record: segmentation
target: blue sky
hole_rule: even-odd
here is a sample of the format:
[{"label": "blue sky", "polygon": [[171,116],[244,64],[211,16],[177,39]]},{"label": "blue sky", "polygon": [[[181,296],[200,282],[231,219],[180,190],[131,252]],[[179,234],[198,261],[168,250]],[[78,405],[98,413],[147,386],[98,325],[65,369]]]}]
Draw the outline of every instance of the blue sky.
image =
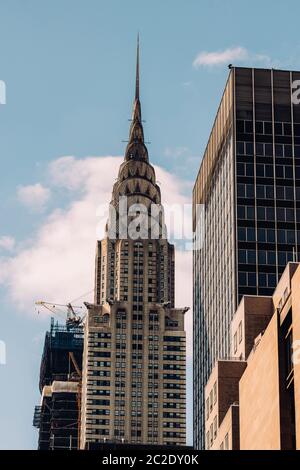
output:
[{"label": "blue sky", "polygon": [[[166,170],[182,188],[188,199],[228,73],[227,64],[265,66],[300,70],[299,2],[215,0],[143,0],[85,0],[0,0],[0,79],[6,82],[6,105],[0,105],[0,150],[1,172],[0,223],[0,303],[1,307],[0,340],[5,341],[7,349],[7,365],[0,365],[0,449],[35,448],[37,435],[31,424],[34,405],[38,403],[38,373],[44,332],[49,325],[49,317],[37,317],[32,303],[20,304],[22,278],[33,272],[33,296],[38,299],[41,293],[38,285],[49,284],[56,273],[48,270],[47,261],[37,272],[24,259],[23,252],[42,240],[40,232],[55,216],[57,223],[72,212],[74,201],[82,202],[89,190],[85,184],[91,181],[94,159],[87,160],[88,171],[77,165],[86,164],[86,157],[121,156],[124,152],[124,141],[127,137],[133,96],[136,34],[141,33],[141,95],[146,139],[151,142],[148,147],[151,161]],[[60,157],[74,156],[76,160],[67,162],[74,178],[67,172],[65,182],[59,181]],[[99,172],[99,189],[103,189],[105,174]],[[74,262],[77,267],[81,262],[80,255]],[[16,275],[11,270],[24,269]],[[80,170],[85,181],[80,182]],[[55,176],[51,166],[55,162]]]}]

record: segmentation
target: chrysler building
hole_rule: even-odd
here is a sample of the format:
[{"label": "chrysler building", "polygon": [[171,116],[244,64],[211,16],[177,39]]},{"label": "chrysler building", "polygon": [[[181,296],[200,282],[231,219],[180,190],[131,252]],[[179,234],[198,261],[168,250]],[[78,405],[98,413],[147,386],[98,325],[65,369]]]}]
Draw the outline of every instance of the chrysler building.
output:
[{"label": "chrysler building", "polygon": [[175,445],[186,445],[186,351],[184,321],[185,308],[175,308],[174,303],[175,288],[174,275],[175,268],[174,247],[167,239],[160,191],[153,166],[149,162],[148,151],[145,145],[141,112],[139,66],[139,41],[137,48],[135,94],[130,132],[124,160],[119,169],[118,177],[113,187],[105,238],[97,242],[95,278],[95,295],[94,304],[87,304],[88,312],[85,323],[81,407],[80,448],[87,448],[98,443],[109,442]]}]

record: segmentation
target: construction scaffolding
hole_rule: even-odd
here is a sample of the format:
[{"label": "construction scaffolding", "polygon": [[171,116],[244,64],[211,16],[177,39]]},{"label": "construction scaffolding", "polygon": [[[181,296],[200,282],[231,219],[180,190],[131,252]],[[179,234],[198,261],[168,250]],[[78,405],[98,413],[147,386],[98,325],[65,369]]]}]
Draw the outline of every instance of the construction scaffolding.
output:
[{"label": "construction scaffolding", "polygon": [[39,437],[38,450],[78,449],[79,445],[78,439],[79,433],[80,411],[81,383],[82,358],[83,348],[83,327],[76,325],[62,325],[54,322],[52,317],[50,329],[46,334],[40,370],[40,380],[39,385],[41,393],[41,404],[35,407],[33,425],[39,429]]},{"label": "construction scaffolding", "polygon": [[52,317],[50,329],[46,334],[40,369],[40,381],[39,386],[41,394],[45,385],[51,385],[53,380],[67,380],[71,374],[69,352],[72,352],[81,371],[82,363],[83,341],[83,330],[82,326],[70,326],[62,325],[57,322],[56,323]]}]

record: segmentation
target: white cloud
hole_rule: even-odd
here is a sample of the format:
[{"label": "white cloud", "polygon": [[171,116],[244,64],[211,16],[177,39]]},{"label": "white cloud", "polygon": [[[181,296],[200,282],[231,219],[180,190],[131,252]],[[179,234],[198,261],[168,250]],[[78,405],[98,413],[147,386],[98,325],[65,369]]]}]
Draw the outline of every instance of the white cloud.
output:
[{"label": "white cloud", "polygon": [[1,236],[0,239],[0,249],[5,249],[3,250],[11,251],[14,249],[15,245],[15,240],[13,237],[9,236]]},{"label": "white cloud", "polygon": [[164,153],[166,157],[177,158],[181,157],[185,155],[186,155],[189,150],[189,148],[185,146],[179,146],[174,148],[168,147],[165,148]]},{"label": "white cloud", "polygon": [[26,186],[19,186],[17,190],[17,196],[19,201],[25,206],[31,210],[39,212],[44,211],[45,207],[51,196],[51,192],[50,189],[45,187],[39,183],[35,184]]},{"label": "white cloud", "polygon": [[196,68],[211,66],[215,66],[227,64],[237,61],[240,62],[256,63],[258,62],[270,66],[272,65],[272,61],[268,55],[262,54],[256,54],[252,53],[245,48],[240,46],[234,47],[212,52],[203,51],[199,53],[196,57],[193,62],[193,66]]},{"label": "white cloud", "polygon": [[164,149],[163,154],[166,159],[172,161],[172,167],[174,172],[182,178],[187,178],[186,183],[186,187],[190,195],[192,193],[193,181],[190,180],[191,170],[196,172],[200,164],[201,160],[201,156],[192,154],[190,149],[186,146],[178,146],[172,147],[167,145]]},{"label": "white cloud", "polygon": [[186,88],[190,87],[192,85],[192,81],[186,81],[182,83],[182,86]]},{"label": "white cloud", "polygon": [[[106,215],[99,219],[99,206],[103,204],[108,208],[111,197],[112,186],[118,174],[119,166],[123,159],[119,157],[91,157],[80,160],[70,156],[59,158],[49,165],[49,172],[52,190],[59,187],[68,194],[69,205],[66,209],[57,208],[43,218],[40,226],[30,239],[24,241],[15,255],[2,257],[0,265],[0,281],[7,289],[8,296],[21,312],[34,313],[34,301],[39,300],[61,303],[66,303],[93,289],[94,285],[94,262],[96,239],[103,237],[103,226],[106,220]],[[191,253],[183,252],[176,252],[176,264],[177,306],[192,306],[192,286]],[[163,203],[168,204],[191,202],[184,194],[186,183],[160,167],[155,167],[158,180],[161,186]],[[187,323],[191,329],[191,312],[187,312]],[[79,301],[92,300],[93,293]],[[102,230],[99,234],[99,224]]]}]

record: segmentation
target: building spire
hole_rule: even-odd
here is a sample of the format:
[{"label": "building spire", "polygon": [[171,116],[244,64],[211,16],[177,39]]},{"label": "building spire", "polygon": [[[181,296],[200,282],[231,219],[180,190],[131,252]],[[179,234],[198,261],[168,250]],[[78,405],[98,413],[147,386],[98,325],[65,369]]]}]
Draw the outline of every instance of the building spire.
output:
[{"label": "building spire", "polygon": [[137,39],[137,47],[136,64],[136,75],[135,92],[135,100],[139,100],[139,34],[138,32]]},{"label": "building spire", "polygon": [[135,97],[133,107],[132,120],[130,128],[128,144],[126,149],[125,156],[125,160],[133,159],[138,160],[148,161],[148,153],[144,141],[144,137],[142,121],[141,113],[140,94],[140,70],[139,51],[140,47],[139,40],[139,33],[137,39],[136,62],[135,94]]},{"label": "building spire", "polygon": [[137,39],[136,62],[136,69],[135,90],[135,97],[133,109],[132,121],[133,121],[137,120],[141,122],[142,121],[141,116],[140,94],[140,75],[139,54],[139,34],[138,32]]}]

